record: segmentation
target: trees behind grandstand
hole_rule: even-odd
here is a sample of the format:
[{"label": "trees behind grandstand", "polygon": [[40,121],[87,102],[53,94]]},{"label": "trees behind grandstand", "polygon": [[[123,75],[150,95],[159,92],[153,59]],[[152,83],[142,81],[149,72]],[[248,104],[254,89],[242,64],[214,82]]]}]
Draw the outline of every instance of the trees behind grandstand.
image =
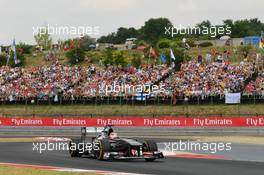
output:
[{"label": "trees behind grandstand", "polygon": [[90,47],[93,46],[96,44],[96,39],[89,36],[90,35],[85,35],[81,37],[80,38],[80,46],[83,50],[88,51],[94,48],[95,47]]},{"label": "trees behind grandstand", "polygon": [[229,25],[232,29],[231,37],[233,38],[237,38],[247,36],[259,36],[261,33],[261,31],[264,31],[264,23],[263,23],[257,18],[253,18],[251,19],[247,19],[234,21],[230,19],[225,20],[223,21],[225,25]]},{"label": "trees behind grandstand", "polygon": [[109,48],[105,50],[104,53],[102,60],[102,62],[104,66],[113,65],[123,65],[121,66],[126,67],[128,64],[128,60],[125,58],[124,51],[116,50],[113,51],[113,50]]},{"label": "trees behind grandstand", "polygon": [[110,34],[106,36],[102,36],[102,37],[98,39],[98,42],[103,43],[108,43],[119,44],[124,43],[127,38],[138,38],[139,40],[143,40],[149,43],[154,44],[160,39],[169,36],[166,36],[164,32],[164,28],[172,24],[168,18],[152,18],[145,22],[145,24],[140,29],[136,30],[136,29],[132,27],[130,28],[126,28],[122,27],[118,28],[117,32],[110,33]]},{"label": "trees behind grandstand", "polygon": [[44,50],[48,50],[52,48],[52,39],[48,32],[48,30],[44,28],[42,28],[34,37],[36,42],[38,46],[42,48]]},{"label": "trees behind grandstand", "polygon": [[74,48],[67,52],[66,52],[65,56],[69,59],[69,62],[73,65],[79,63],[83,61],[85,57],[85,53],[83,49],[78,47],[74,47]]},{"label": "trees behind grandstand", "polygon": [[[170,37],[165,35],[165,27],[173,26],[171,22],[168,18],[152,18],[147,20],[142,27],[138,29],[133,28],[127,28],[121,27],[115,32],[109,34],[98,39],[98,42],[103,43],[108,43],[119,44],[124,43],[126,38],[132,38],[130,37],[136,38],[139,40],[143,40],[151,44],[156,44],[160,39]],[[231,27],[231,34],[230,34],[232,38],[238,38],[246,36],[259,36],[262,31],[264,31],[264,24],[257,18],[248,19],[238,20],[234,21],[230,19],[223,20],[223,23],[215,26],[227,26],[227,25]],[[195,38],[196,40],[207,39],[213,39],[209,34],[207,35],[191,34],[187,36],[183,35],[177,35],[176,38],[181,38],[185,37],[190,38],[188,37]],[[196,27],[200,27],[205,26],[209,28],[214,25],[208,20],[205,20],[200,23],[196,24]],[[218,35],[215,37],[218,38],[222,36]]]},{"label": "trees behind grandstand", "polygon": [[128,38],[134,38],[138,36],[138,32],[135,28],[131,27],[129,28],[122,27],[118,28],[118,29],[116,33],[115,32],[111,33],[106,36],[103,36],[100,38],[98,40],[99,43],[108,43],[119,44],[124,43],[124,41]]},{"label": "trees behind grandstand", "polygon": [[131,61],[132,66],[136,67],[134,68],[139,68],[142,62],[141,57],[141,55],[137,53],[133,53],[133,57]]}]

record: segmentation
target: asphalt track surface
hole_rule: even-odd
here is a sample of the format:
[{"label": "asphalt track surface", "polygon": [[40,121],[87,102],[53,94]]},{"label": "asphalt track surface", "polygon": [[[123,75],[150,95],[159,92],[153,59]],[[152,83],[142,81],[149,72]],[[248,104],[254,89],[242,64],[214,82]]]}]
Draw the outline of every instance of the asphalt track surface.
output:
[{"label": "asphalt track surface", "polygon": [[180,158],[172,157],[157,161],[153,162],[146,162],[143,160],[117,161],[100,161],[88,158],[71,158],[67,151],[48,151],[41,154],[35,151],[32,151],[33,148],[32,143],[0,143],[0,162],[9,163],[15,163],[39,165],[54,166],[59,167],[74,168],[98,170],[109,171],[127,172],[132,173],[149,174],[172,175],[230,175],[264,175],[264,163],[260,162],[244,161],[222,160],[202,159]]}]

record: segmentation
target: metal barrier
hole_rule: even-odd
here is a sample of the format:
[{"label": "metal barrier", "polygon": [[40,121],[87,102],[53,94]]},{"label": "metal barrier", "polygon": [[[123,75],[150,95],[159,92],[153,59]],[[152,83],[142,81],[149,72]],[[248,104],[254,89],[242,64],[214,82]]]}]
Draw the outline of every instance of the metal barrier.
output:
[{"label": "metal barrier", "polygon": [[[67,97],[59,97],[57,102],[54,99],[54,97],[42,99],[34,98],[28,98],[20,97],[14,98],[11,102],[8,98],[0,97],[0,104],[15,104],[30,105],[34,104],[41,105],[53,104],[60,105],[70,104],[97,105],[110,105],[108,104],[117,105],[176,105],[174,104],[180,105],[197,104],[195,105],[206,104],[225,104],[224,96],[216,95],[218,96],[207,96],[203,97],[199,96],[191,96],[186,98],[183,96],[175,99],[171,96],[160,96],[145,98],[145,100],[139,101],[134,98],[135,97],[129,96],[128,97],[120,96],[115,97],[107,96],[88,97],[76,96],[71,98]],[[241,100],[241,104],[255,104],[264,103],[264,95],[249,95],[247,96],[242,96]]]},{"label": "metal barrier", "polygon": [[[220,127],[212,128],[193,128],[171,127],[115,127],[116,132],[123,136],[139,137],[142,136],[155,137],[160,138],[169,136],[170,137],[185,135],[191,136],[194,135],[253,135],[264,136],[264,127],[255,128],[227,127],[218,128]],[[81,127],[0,127],[0,136],[55,136],[53,135],[60,136],[79,136]]]}]

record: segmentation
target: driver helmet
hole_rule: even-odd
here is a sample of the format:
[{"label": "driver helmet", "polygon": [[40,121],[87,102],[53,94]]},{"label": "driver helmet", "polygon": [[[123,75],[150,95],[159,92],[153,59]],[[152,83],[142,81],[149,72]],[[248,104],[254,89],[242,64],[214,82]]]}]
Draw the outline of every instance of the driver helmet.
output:
[{"label": "driver helmet", "polygon": [[109,136],[110,139],[114,139],[118,137],[116,132],[111,132]]}]

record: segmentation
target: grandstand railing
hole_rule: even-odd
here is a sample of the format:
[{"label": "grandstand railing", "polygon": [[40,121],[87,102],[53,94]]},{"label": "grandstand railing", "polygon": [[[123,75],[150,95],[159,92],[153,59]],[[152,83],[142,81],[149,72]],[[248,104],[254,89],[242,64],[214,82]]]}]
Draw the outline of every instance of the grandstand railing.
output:
[{"label": "grandstand railing", "polygon": [[[135,99],[135,98],[131,96],[127,97],[122,96],[110,97],[112,96],[84,97],[80,96],[68,97],[62,97],[64,96],[59,97],[57,101],[54,101],[55,97],[51,97],[43,99],[34,98],[16,97],[11,100],[7,97],[0,97],[0,104],[5,105],[5,104],[10,105],[14,104],[29,105],[35,104],[38,105],[47,105],[51,104],[64,105],[84,104],[82,105],[187,105],[216,104],[225,104],[225,100],[224,96],[217,95],[215,96],[207,96],[203,97],[199,96],[179,97],[179,96],[175,99],[171,96],[160,96],[145,98],[145,100],[139,101]],[[253,104],[264,103],[264,95],[255,94],[253,95],[243,95],[241,98],[241,104]]]}]

